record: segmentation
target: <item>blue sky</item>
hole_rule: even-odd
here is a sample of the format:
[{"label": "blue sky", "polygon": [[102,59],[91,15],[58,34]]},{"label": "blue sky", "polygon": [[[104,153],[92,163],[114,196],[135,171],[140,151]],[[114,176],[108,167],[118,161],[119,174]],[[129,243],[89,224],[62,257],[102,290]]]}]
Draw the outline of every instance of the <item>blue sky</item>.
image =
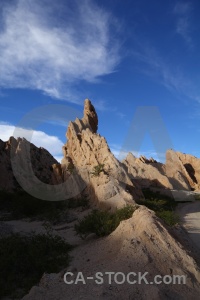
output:
[{"label": "blue sky", "polygon": [[[125,153],[129,150],[158,158],[157,152],[149,134],[147,133],[139,149],[127,149],[123,146],[129,132],[128,140],[138,138],[130,135],[130,130],[135,114],[139,106],[156,106],[159,112],[169,138],[174,149],[200,157],[200,146],[199,142],[200,130],[200,42],[199,34],[200,30],[200,2],[196,0],[191,1],[127,0],[97,0],[59,0],[55,1],[47,0],[0,0],[0,139],[7,140],[23,116],[35,108],[45,105],[53,104],[62,105],[83,112],[84,98],[89,98],[95,106],[99,117],[99,133],[106,138],[111,149],[117,156],[120,151]],[[59,122],[53,119],[43,123],[35,130],[33,141],[36,145],[45,147],[60,160],[62,144],[66,141],[65,134],[68,120],[66,116],[66,122]],[[159,132],[157,138],[164,149],[170,148],[166,144],[166,135]],[[141,115],[143,122],[147,124],[147,117]],[[138,128],[136,135],[140,133],[140,124]]]}]

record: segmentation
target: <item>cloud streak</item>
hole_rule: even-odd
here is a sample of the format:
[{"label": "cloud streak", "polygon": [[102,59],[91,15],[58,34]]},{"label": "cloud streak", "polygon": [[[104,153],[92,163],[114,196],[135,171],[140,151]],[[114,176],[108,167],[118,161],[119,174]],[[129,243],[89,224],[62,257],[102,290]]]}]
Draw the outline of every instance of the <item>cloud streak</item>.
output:
[{"label": "cloud streak", "polygon": [[77,1],[68,0],[63,3],[59,0],[50,4],[48,0],[16,0],[14,4],[4,5],[1,12],[2,16],[0,31],[0,85],[4,88],[19,88],[38,89],[55,98],[69,100],[72,102],[77,102],[76,98],[72,96],[72,90],[79,81],[96,82],[100,76],[112,73],[119,61],[119,48],[116,42],[111,39],[111,26],[114,31],[117,26],[112,16],[89,0]]},{"label": "cloud streak", "polygon": [[186,2],[187,3],[178,2],[175,6],[173,12],[177,17],[176,29],[176,33],[180,35],[187,43],[190,47],[193,47],[192,38],[191,40],[190,31],[190,21],[189,23],[191,8],[192,10],[191,4]]},{"label": "cloud streak", "polygon": [[194,101],[200,102],[198,83],[193,79],[193,82],[191,79],[178,64],[175,65],[165,58],[164,59],[156,49],[146,42],[139,42],[138,38],[134,51],[132,51],[132,55],[134,59],[138,62],[142,63],[138,71],[144,74],[165,87],[172,93],[176,94],[178,97],[183,96],[188,98]]},{"label": "cloud streak", "polygon": [[181,74],[178,69],[173,68],[173,72],[171,71],[170,64],[166,63],[158,53],[152,46],[141,43],[138,42],[138,49],[135,49],[132,53],[133,57],[138,61],[142,62],[144,66],[143,68],[140,67],[141,72],[151,77],[156,78],[165,86],[169,89],[174,90],[180,90],[181,86],[185,84],[185,82],[183,82]]}]

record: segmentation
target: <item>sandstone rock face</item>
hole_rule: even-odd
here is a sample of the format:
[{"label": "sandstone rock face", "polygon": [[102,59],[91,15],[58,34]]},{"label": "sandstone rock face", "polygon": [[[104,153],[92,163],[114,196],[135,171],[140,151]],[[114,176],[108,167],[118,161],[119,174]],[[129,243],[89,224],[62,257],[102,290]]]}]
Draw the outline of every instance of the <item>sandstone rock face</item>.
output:
[{"label": "sandstone rock face", "polygon": [[196,190],[200,190],[200,159],[194,156],[187,154],[182,153],[180,152],[176,152],[177,155],[179,159],[182,163],[184,167],[187,172],[188,177],[187,177],[191,187],[192,188]]},{"label": "sandstone rock face", "polygon": [[[10,159],[11,148],[17,157],[19,155],[20,164],[23,165],[26,155],[26,145],[30,146],[31,163],[33,167],[34,174],[44,183],[55,185],[65,182],[70,182],[67,191],[67,198],[76,196],[83,192],[93,201],[103,207],[115,209],[128,203],[131,204],[137,199],[143,197],[141,189],[149,187],[180,190],[200,190],[200,159],[190,155],[168,150],[166,154],[166,163],[164,164],[158,162],[152,158],[148,159],[144,156],[136,158],[130,152],[122,163],[117,160],[111,152],[109,147],[104,137],[100,136],[97,132],[98,126],[98,117],[94,107],[90,101],[86,98],[84,108],[84,114],[82,119],[77,119],[69,124],[67,132],[67,142],[63,149],[64,156],[61,166],[44,148],[38,148],[24,139],[11,137],[7,143],[0,140],[0,189],[13,190],[20,187],[13,175]],[[76,173],[76,176],[70,176]]]},{"label": "sandstone rock face", "polygon": [[165,172],[165,166],[161,163],[158,162],[151,158],[152,159],[147,159],[146,157],[142,156],[138,158],[137,158],[131,153],[130,152],[124,160],[123,159],[123,164],[125,165],[127,169],[129,174],[132,176],[132,180],[138,182],[141,187],[145,188],[152,187],[163,188],[172,189],[173,187],[166,175]]},{"label": "sandstone rock face", "polygon": [[98,126],[98,118],[95,110],[89,99],[85,99],[84,115],[82,119],[77,119],[73,122],[70,122],[66,135],[67,139],[67,143],[63,148],[64,157],[61,163],[63,177],[67,178],[69,171],[74,169],[79,171],[81,177],[83,178],[87,185],[85,192],[90,198],[92,200],[102,207],[109,209],[113,209],[124,206],[126,204],[133,204],[135,199],[143,196],[140,189],[133,184],[128,174],[123,166],[114,156],[111,152],[105,138],[96,133]]},{"label": "sandstone rock face", "polygon": [[[51,184],[55,183],[55,174],[54,176],[52,165],[58,163],[54,158],[48,151],[43,148],[39,148],[34,145],[29,143],[26,139],[18,138],[11,137],[7,142],[0,141],[0,189],[4,189],[8,191],[12,191],[20,188],[20,187],[13,174],[11,162],[11,150],[13,155],[19,156],[20,166],[23,167],[23,164],[27,162],[26,159],[25,146],[28,144],[30,147],[30,154],[32,166],[35,175],[43,182]],[[24,176],[28,176],[27,174]]]},{"label": "sandstone rock face", "polygon": [[159,188],[163,188],[171,190],[192,190],[190,189],[199,190],[200,188],[200,159],[197,158],[191,155],[184,154],[173,150],[168,150],[166,153],[166,163],[164,164],[157,162],[153,159],[148,159],[142,155],[138,158],[134,157],[131,152],[127,156],[123,161],[124,166],[125,165],[130,176],[132,176],[132,181],[137,180],[141,187],[145,188],[152,187]]},{"label": "sandstone rock face", "polygon": [[173,189],[187,190],[191,190],[190,182],[188,181],[189,177],[185,168],[183,164],[179,158],[177,154],[178,153],[173,150],[168,150],[166,153],[166,174],[173,186]]},{"label": "sandstone rock face", "polygon": [[89,124],[92,132],[96,133],[98,128],[98,117],[97,115],[94,107],[88,99],[85,101],[84,110],[84,116],[82,121],[86,126],[86,128]]}]

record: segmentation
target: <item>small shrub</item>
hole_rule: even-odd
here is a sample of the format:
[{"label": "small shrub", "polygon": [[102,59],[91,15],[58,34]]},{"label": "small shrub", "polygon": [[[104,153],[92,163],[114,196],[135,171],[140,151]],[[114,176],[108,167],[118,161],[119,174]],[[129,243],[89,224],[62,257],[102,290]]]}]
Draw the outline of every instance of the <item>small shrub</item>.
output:
[{"label": "small shrub", "polygon": [[55,272],[59,272],[62,268],[67,266],[69,262],[69,250],[73,248],[58,236],[47,235],[43,234],[26,236],[21,236],[18,234],[14,234],[7,237],[1,238],[0,243],[0,298],[7,296],[16,296],[16,291],[21,290],[20,298],[34,285],[38,283],[44,272],[50,273]]},{"label": "small shrub", "polygon": [[94,171],[90,173],[92,174],[92,175],[97,177],[97,175],[98,177],[100,173],[104,171],[104,164],[100,164],[94,167]]},{"label": "small shrub", "polygon": [[158,217],[160,217],[163,221],[164,219],[165,223],[169,225],[169,226],[173,226],[177,224],[177,222],[178,224],[180,220],[178,215],[173,211],[160,211],[162,212],[158,212],[156,213]]},{"label": "small shrub", "polygon": [[111,213],[107,211],[102,211],[94,210],[82,220],[77,224],[75,225],[75,229],[78,234],[83,238],[88,234],[90,233],[94,233],[99,237],[104,236],[109,234],[117,228],[121,221],[130,218],[135,210],[135,207],[129,206],[127,206],[123,208],[116,211],[115,213]]},{"label": "small shrub", "polygon": [[172,198],[166,195],[163,195],[158,192],[154,192],[149,189],[144,189],[142,190],[145,198],[145,200],[140,200],[138,203],[146,206],[151,209],[155,211],[170,210],[174,210],[177,205],[177,202]]},{"label": "small shrub", "polygon": [[176,205],[177,207],[177,202],[172,198],[166,195],[162,195],[158,192],[154,192],[149,189],[143,189],[143,193],[145,197],[145,200],[141,200],[137,203],[144,205],[150,209],[156,212],[156,215],[166,222],[165,223],[171,226],[173,226],[178,223],[179,223],[179,216],[174,212]]}]

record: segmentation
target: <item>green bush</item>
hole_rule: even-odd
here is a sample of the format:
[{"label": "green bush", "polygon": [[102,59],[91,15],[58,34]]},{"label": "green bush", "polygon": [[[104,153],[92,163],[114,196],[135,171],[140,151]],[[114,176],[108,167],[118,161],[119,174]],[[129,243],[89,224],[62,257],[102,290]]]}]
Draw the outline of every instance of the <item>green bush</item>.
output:
[{"label": "green bush", "polygon": [[161,210],[174,210],[177,205],[177,203],[173,198],[166,195],[164,195],[159,192],[154,192],[149,189],[144,189],[142,190],[145,198],[144,205],[148,206],[151,209],[160,211]]},{"label": "green bush", "polygon": [[93,172],[91,172],[92,175],[97,177],[97,175],[98,177],[100,173],[104,171],[104,164],[100,164],[96,166],[95,165]]},{"label": "green bush", "polygon": [[17,296],[20,298],[34,285],[38,283],[44,272],[50,273],[55,272],[59,272],[62,268],[67,266],[69,262],[69,251],[72,247],[59,237],[55,236],[42,234],[38,235],[22,236],[18,234],[13,234],[13,235],[6,237],[0,239],[0,298],[4,297],[8,295],[14,297],[16,297],[17,292],[20,291],[20,295]]},{"label": "green bush", "polygon": [[158,192],[154,192],[149,189],[143,189],[143,193],[145,198],[145,200],[141,200],[137,203],[144,205],[150,209],[155,211],[157,216],[164,220],[166,224],[172,226],[178,223],[179,223],[179,219],[178,215],[174,212],[176,205],[177,207],[177,202],[172,198],[166,195],[162,195]]},{"label": "green bush", "polygon": [[166,222],[169,226],[173,226],[177,224],[177,222],[178,224],[180,220],[178,215],[173,211],[159,211],[161,212],[157,212],[156,215]]},{"label": "green bush", "polygon": [[93,211],[77,224],[75,224],[75,229],[78,234],[82,237],[83,237],[90,233],[95,233],[98,237],[104,236],[109,234],[117,228],[121,221],[130,218],[135,210],[135,207],[130,206],[126,206],[125,208],[119,209],[114,213],[113,213],[106,211],[93,210]]}]

